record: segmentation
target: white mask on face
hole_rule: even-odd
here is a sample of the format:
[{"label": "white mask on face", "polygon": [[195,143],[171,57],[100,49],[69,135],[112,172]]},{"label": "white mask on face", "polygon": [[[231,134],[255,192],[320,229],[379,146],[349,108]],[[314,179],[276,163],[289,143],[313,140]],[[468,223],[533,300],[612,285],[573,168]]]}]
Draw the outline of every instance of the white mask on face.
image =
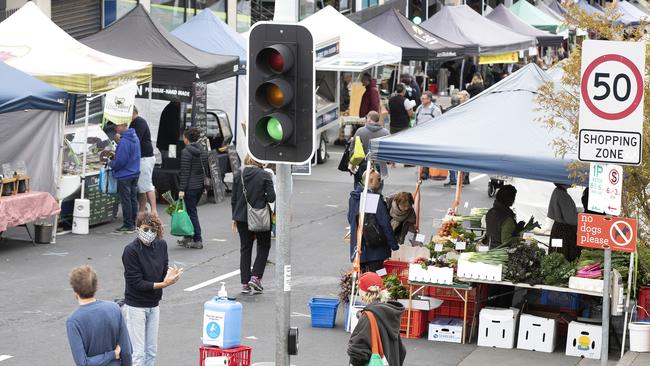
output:
[{"label": "white mask on face", "polygon": [[137,234],[138,238],[142,243],[147,244],[147,245],[152,243],[155,239],[157,235],[152,229],[146,229],[146,231],[140,228],[137,229]]}]

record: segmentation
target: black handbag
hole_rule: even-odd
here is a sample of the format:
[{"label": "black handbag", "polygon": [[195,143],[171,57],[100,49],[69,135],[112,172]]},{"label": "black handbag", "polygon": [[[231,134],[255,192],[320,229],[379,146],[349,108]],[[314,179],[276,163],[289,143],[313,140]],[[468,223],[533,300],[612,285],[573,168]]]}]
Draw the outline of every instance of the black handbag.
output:
[{"label": "black handbag", "polygon": [[349,142],[346,146],[338,166],[338,170],[343,172],[347,172],[349,171],[348,167],[350,158],[350,152],[349,150],[350,144]]},{"label": "black handbag", "polygon": [[375,214],[367,213],[366,214],[363,226],[363,237],[365,240],[365,242],[369,248],[379,248],[387,245],[387,239],[378,222]]}]

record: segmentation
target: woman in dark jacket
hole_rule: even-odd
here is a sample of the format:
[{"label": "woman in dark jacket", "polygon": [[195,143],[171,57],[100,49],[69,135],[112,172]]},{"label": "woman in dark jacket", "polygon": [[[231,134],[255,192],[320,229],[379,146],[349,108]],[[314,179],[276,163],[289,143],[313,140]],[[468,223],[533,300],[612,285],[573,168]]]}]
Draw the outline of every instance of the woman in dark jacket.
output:
[{"label": "woman in dark jacket", "polygon": [[189,248],[202,249],[203,247],[201,232],[197,208],[198,203],[204,191],[204,178],[208,168],[207,153],[202,145],[198,141],[201,136],[201,130],[197,128],[190,128],[184,131],[184,142],[186,145],[181,154],[180,185],[179,198],[185,201],[187,212],[190,218],[194,228],[194,237],[186,237],[178,241],[178,245]]},{"label": "woman in dark jacket", "polygon": [[[233,181],[233,190],[231,202],[232,208],[233,229],[239,233],[241,247],[240,252],[240,272],[242,288],[242,293],[249,294],[254,290],[258,292],[263,292],[262,280],[271,245],[271,227],[269,226],[268,231],[258,232],[253,232],[248,229],[247,202],[254,209],[266,208],[271,203],[275,202],[275,192],[273,182],[269,173],[264,170],[262,164],[247,156],[244,162],[245,166],[242,172],[236,175]],[[257,252],[251,275],[251,266],[253,243],[257,239]]]},{"label": "woman in dark jacket", "polygon": [[416,232],[417,215],[413,207],[414,203],[414,199],[412,194],[408,192],[399,192],[386,198],[386,204],[389,211],[391,226],[394,232],[396,240],[399,244],[403,244],[408,233],[411,232]]},{"label": "woman in dark jacket", "polygon": [[484,84],[483,79],[480,73],[475,73],[473,76],[470,84],[466,89],[470,96],[472,98],[484,91],[485,87]]},{"label": "woman in dark jacket", "polygon": [[581,248],[577,246],[577,219],[578,213],[575,203],[567,191],[568,185],[556,183],[549,204],[547,216],[554,221],[551,231],[550,239],[562,239],[562,248],[551,248],[551,252],[559,252],[563,254],[568,261],[573,261],[580,256]]}]

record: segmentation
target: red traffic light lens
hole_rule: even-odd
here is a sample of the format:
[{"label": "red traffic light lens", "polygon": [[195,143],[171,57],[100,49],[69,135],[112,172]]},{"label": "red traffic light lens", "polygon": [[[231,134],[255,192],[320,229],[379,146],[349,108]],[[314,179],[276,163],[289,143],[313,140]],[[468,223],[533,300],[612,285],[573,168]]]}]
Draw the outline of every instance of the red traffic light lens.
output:
[{"label": "red traffic light lens", "polygon": [[294,56],[292,50],[287,46],[283,44],[277,44],[263,48],[257,55],[256,60],[256,64],[258,68],[268,74],[281,74],[290,70],[293,66],[293,58]]},{"label": "red traffic light lens", "polygon": [[268,51],[267,60],[268,64],[272,70],[276,72],[276,73],[280,73],[283,71],[284,65],[285,62],[283,57],[278,51],[273,49],[269,53]]}]

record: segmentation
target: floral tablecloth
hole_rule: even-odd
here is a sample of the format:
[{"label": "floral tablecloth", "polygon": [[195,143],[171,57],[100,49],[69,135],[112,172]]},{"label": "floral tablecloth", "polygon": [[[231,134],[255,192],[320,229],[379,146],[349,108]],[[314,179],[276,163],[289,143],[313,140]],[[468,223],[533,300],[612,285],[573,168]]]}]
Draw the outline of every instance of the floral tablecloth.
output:
[{"label": "floral tablecloth", "polygon": [[0,232],[5,231],[9,228],[29,223],[55,215],[60,212],[60,207],[52,195],[46,192],[30,192],[9,196],[0,197]]}]

